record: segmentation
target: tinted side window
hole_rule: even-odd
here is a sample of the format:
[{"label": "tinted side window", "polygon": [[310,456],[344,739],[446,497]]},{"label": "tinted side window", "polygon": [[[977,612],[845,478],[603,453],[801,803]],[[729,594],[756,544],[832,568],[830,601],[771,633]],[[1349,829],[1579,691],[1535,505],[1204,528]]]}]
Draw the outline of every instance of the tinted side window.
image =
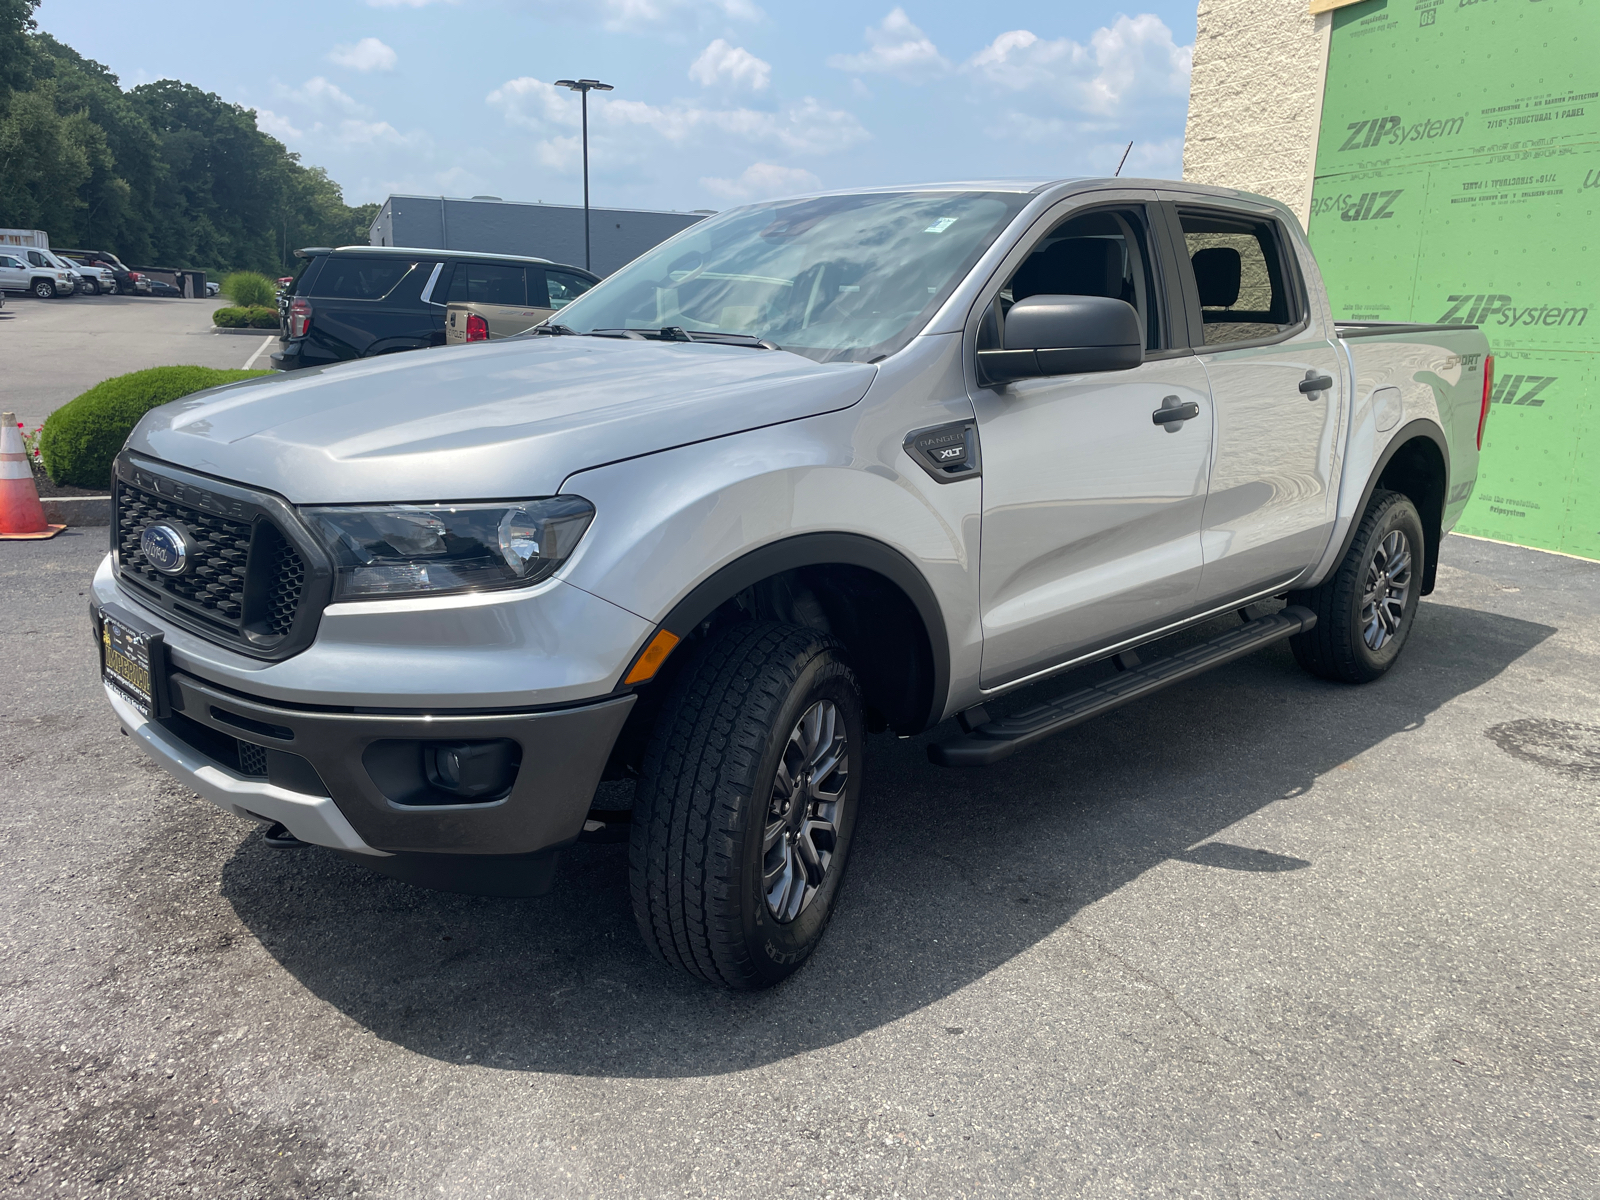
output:
[{"label": "tinted side window", "polygon": [[570,273],[549,269],[544,272],[547,283],[548,293],[548,308],[560,309],[591,288],[593,284],[588,280]]},{"label": "tinted side window", "polygon": [[[415,261],[401,258],[386,258],[351,255],[347,257],[334,255],[326,258],[320,271],[312,282],[310,294],[314,297],[365,300],[380,300],[389,296],[418,265]],[[433,263],[426,263],[427,273],[431,273]]]},{"label": "tinted side window", "polygon": [[524,306],[528,304],[526,280],[523,267],[471,262],[461,262],[457,264],[449,295],[450,302],[480,303],[511,306]]},{"label": "tinted side window", "polygon": [[1206,346],[1272,338],[1299,324],[1305,314],[1285,272],[1275,223],[1238,216],[1180,211],[1180,219],[1200,301]]},{"label": "tinted side window", "polygon": [[28,261],[35,267],[45,267],[47,264],[41,254],[36,251],[29,251],[27,254]]},{"label": "tinted side window", "polygon": [[1021,264],[999,296],[1002,314],[1016,301],[1035,295],[1094,295],[1123,300],[1135,308],[1146,331],[1146,349],[1164,349],[1160,308],[1161,298],[1142,209],[1096,211],[1071,217],[1051,230]]}]

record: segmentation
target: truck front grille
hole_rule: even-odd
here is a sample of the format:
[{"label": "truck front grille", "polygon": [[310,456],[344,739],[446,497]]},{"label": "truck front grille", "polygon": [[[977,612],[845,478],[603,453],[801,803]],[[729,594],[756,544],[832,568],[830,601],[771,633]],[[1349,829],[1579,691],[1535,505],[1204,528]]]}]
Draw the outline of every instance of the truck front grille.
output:
[{"label": "truck front grille", "polygon": [[[319,575],[283,523],[294,523],[293,513],[281,501],[229,485],[216,485],[215,491],[200,487],[187,476],[171,476],[120,459],[114,485],[113,545],[117,576],[130,595],[196,633],[258,657],[281,658],[308,645],[326,598],[325,569]],[[177,575],[158,570],[142,549],[146,529],[168,524],[180,533],[187,549],[187,563]]]},{"label": "truck front grille", "polygon": [[[245,575],[252,539],[252,524],[203,513],[125,484],[120,490],[117,518],[119,561],[125,582],[134,582],[162,594],[189,611],[195,617],[237,634],[244,615]],[[174,524],[197,536],[191,547],[191,565],[181,576],[173,577],[159,571],[146,559],[140,544],[145,528],[164,522]]]}]

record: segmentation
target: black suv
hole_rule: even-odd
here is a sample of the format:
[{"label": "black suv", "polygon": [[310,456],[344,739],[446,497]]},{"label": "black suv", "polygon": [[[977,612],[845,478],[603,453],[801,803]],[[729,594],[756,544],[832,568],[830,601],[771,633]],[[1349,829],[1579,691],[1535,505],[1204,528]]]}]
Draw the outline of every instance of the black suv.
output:
[{"label": "black suv", "polygon": [[61,249],[53,251],[58,255],[86,266],[97,266],[110,269],[114,273],[117,293],[130,296],[140,291],[148,292],[148,286],[140,287],[143,277],[126,266],[112,252],[92,250]]},{"label": "black suv", "polygon": [[528,307],[549,307],[545,267],[587,280],[591,285],[599,279],[588,271],[537,258],[398,247],[350,246],[335,248],[306,248],[295,253],[309,261],[299,278],[287,314],[287,336],[283,350],[270,356],[273,367],[286,370],[445,344],[445,308],[462,288],[452,288],[459,269],[460,283],[470,285],[468,264],[495,264],[521,271]]}]

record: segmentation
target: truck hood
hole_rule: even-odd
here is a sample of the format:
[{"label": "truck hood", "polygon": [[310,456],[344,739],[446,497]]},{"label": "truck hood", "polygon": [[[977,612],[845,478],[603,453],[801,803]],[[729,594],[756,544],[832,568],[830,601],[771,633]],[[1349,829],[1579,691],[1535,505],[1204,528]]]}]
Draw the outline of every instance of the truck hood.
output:
[{"label": "truck hood", "polygon": [[509,498],[555,494],[568,474],[588,467],[852,406],[863,397],[877,370],[863,363],[820,364],[792,353],[727,346],[584,337],[551,337],[412,352],[237,383],[188,396],[148,412],[130,436],[128,448],[171,463],[277,493],[296,504]]}]

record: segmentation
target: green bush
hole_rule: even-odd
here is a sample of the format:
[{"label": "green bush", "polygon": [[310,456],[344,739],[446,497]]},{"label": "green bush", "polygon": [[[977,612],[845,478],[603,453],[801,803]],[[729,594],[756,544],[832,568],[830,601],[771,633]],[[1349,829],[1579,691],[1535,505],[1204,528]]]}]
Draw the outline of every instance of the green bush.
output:
[{"label": "green bush", "polygon": [[277,291],[275,285],[263,275],[248,271],[239,271],[228,274],[220,283],[220,292],[241,307],[261,307],[273,305]]},{"label": "green bush", "polygon": [[213,320],[216,326],[226,328],[242,328],[275,329],[281,325],[276,307],[258,306],[250,307],[223,307],[214,311]]},{"label": "green bush", "polygon": [[109,488],[113,461],[141,417],[149,410],[197,391],[267,374],[271,372],[222,369],[193,366],[170,366],[143,370],[105,380],[47,416],[40,437],[40,446],[47,473],[54,483],[87,488]]}]

